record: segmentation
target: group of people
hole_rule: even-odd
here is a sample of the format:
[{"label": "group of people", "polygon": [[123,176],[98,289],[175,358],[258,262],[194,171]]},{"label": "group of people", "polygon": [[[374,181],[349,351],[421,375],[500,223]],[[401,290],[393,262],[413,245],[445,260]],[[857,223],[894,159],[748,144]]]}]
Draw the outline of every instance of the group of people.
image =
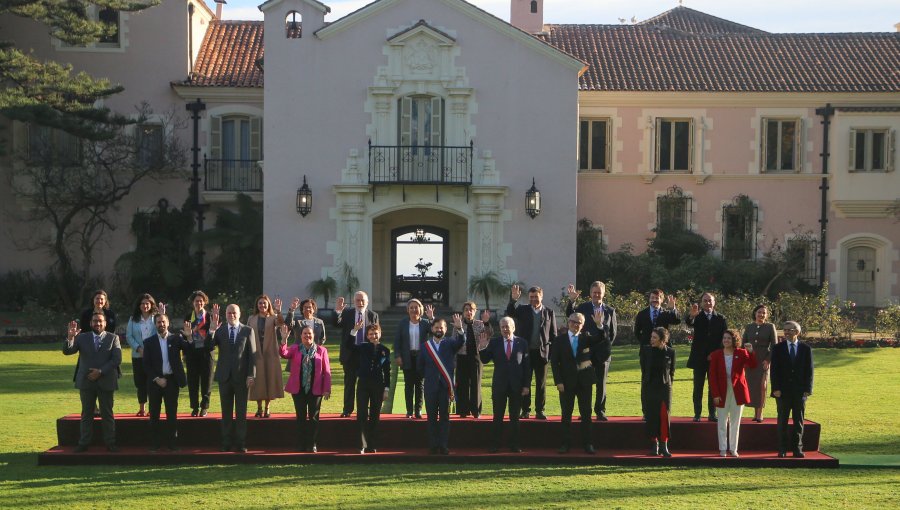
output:
[{"label": "group of people", "polygon": [[[332,324],[340,328],[339,357],[345,379],[341,417],[350,417],[356,406],[361,454],[377,451],[381,405],[390,393],[391,362],[403,371],[406,418],[421,419],[423,402],[427,418],[429,453],[449,455],[449,404],[455,401],[457,415],[477,419],[482,414],[482,366],[495,363],[490,389],[493,408],[491,452],[505,446],[520,453],[519,420],[525,418],[545,419],[547,371],[552,372],[560,400],[562,423],[560,454],[568,453],[572,444],[571,423],[576,401],[580,415],[581,445],[586,453],[596,453],[591,438],[592,416],[606,422],[606,385],[617,328],[616,310],[604,303],[605,285],[598,281],[591,284],[588,300],[575,306],[581,295],[569,284],[565,327],[558,329],[554,312],[543,305],[543,290],[537,286],[527,289],[528,304],[518,304],[524,289],[514,284],[496,336],[487,310],[479,315],[476,303],[467,301],[451,321],[435,317],[435,310],[414,298],[407,303],[407,317],[400,321],[390,349],[383,343],[378,314],[369,309],[368,294],[356,291],[351,308],[338,297]],[[297,450],[315,453],[321,402],[331,396],[331,373],[324,326],[314,300],[294,298],[283,317],[281,299],[258,296],[254,313],[244,324],[237,304],[228,304],[222,325],[218,304],[206,310],[209,298],[200,290],[191,295],[192,309],[180,328],[171,328],[165,305],[142,293],[128,322],[125,337],[130,346],[140,416],[150,415],[154,452],[165,442],[169,450],[177,450],[177,410],[179,389],[188,385],[192,416],[207,416],[213,378],[218,382],[221,408],[222,451],[246,452],[246,418],[248,401],[257,401],[256,418],[268,418],[270,401],[291,393],[297,417]],[[693,419],[700,422],[706,383],[708,420],[717,422],[720,455],[738,456],[740,418],[745,404],[755,408],[754,421],[760,422],[768,392],[777,400],[780,457],[789,451],[801,458],[805,400],[812,393],[813,365],[810,346],[798,340],[801,326],[788,320],[784,325],[785,341],[780,342],[765,305],[757,306],[742,334],[728,327],[725,317],[715,311],[715,296],[705,292],[683,319],[694,330],[687,365],[693,372]],[[105,292],[98,290],[80,322],[70,322],[63,353],[80,355],[74,379],[82,401],[81,436],[76,452],[89,447],[95,408],[99,409],[106,448],[116,452],[113,393],[118,387],[121,346],[115,331],[117,321]],[[642,409],[653,455],[672,456],[669,447],[675,350],[670,344],[668,328],[682,321],[675,298],[657,289],[649,293],[649,305],[635,318],[634,333],[639,345]],[[284,384],[280,358],[288,359],[289,380]],[[166,424],[159,421],[163,404],[166,409]],[[504,442],[504,414],[510,417]],[[218,363],[211,353],[218,347]]]}]

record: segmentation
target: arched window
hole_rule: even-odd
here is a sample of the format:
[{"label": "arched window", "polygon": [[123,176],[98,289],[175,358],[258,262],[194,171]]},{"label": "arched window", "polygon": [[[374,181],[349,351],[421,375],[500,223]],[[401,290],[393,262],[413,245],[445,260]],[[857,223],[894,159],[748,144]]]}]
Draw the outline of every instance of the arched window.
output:
[{"label": "arched window", "polygon": [[533,13],[533,14],[538,12],[538,4],[537,0],[532,0],[530,6],[530,12]]},{"label": "arched window", "polygon": [[293,39],[302,37],[302,17],[298,11],[291,11],[287,13],[285,20],[286,38]]}]

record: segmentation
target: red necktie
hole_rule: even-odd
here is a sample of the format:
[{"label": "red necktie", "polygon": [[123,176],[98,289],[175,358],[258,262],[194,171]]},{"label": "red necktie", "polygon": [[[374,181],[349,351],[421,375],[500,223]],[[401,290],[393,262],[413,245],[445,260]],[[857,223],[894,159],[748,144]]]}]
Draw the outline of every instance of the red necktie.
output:
[{"label": "red necktie", "polygon": [[512,341],[511,339],[507,339],[506,344],[506,356],[508,360],[511,358],[512,348]]}]

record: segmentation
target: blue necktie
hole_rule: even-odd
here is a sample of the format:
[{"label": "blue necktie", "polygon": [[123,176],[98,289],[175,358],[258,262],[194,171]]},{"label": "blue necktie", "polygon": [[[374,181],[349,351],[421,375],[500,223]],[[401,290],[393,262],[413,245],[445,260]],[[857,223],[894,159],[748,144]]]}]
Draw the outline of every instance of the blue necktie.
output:
[{"label": "blue necktie", "polygon": [[655,327],[656,323],[658,312],[656,308],[651,308],[651,322]]},{"label": "blue necktie", "polygon": [[229,336],[230,342],[233,346],[235,344],[236,336],[235,332],[236,328],[232,326],[229,328],[230,332]]},{"label": "blue necktie", "polygon": [[101,342],[101,338],[100,336],[95,334],[94,337],[94,341],[95,351],[99,352]]},{"label": "blue necktie", "polygon": [[578,337],[574,335],[570,335],[570,341],[572,349],[573,355],[573,356],[577,356],[578,338]]},{"label": "blue necktie", "polygon": [[791,360],[794,361],[796,356],[795,346],[794,343],[789,343],[790,353]]}]

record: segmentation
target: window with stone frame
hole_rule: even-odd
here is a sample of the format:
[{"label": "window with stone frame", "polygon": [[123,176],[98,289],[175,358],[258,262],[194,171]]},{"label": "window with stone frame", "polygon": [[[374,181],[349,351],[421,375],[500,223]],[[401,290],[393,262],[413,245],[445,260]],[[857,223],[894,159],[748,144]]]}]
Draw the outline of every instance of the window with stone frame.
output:
[{"label": "window with stone frame", "polygon": [[894,170],[895,142],[895,131],[887,128],[856,128],[850,130],[849,167],[850,172],[887,172]]},{"label": "window with stone frame", "polygon": [[730,202],[724,205],[722,211],[722,255],[724,260],[752,260],[756,259],[758,208],[747,195],[738,195]]},{"label": "window with stone frame", "polygon": [[788,240],[787,245],[787,252],[788,260],[792,266],[796,267],[798,275],[807,283],[814,284],[818,282],[819,271],[818,266],[819,261],[818,246],[818,240],[804,236]]},{"label": "window with stone frame", "polygon": [[657,118],[656,120],[655,161],[654,172],[659,173],[675,172],[692,173],[693,151],[693,119],[687,118]]},{"label": "window with stone frame", "polygon": [[154,123],[143,123],[135,126],[136,159],[139,165],[146,168],[158,168],[163,164],[164,158],[164,146],[163,125]]},{"label": "window with stone frame", "polygon": [[610,118],[582,118],[579,123],[579,171],[592,171],[609,172],[610,152],[609,148]]},{"label": "window with stone frame", "polygon": [[657,229],[666,229],[691,230],[691,220],[692,198],[685,195],[682,189],[677,186],[672,186],[665,194],[657,197]]},{"label": "window with stone frame", "polygon": [[27,161],[30,166],[53,165],[72,166],[81,164],[83,156],[82,141],[77,137],[62,130],[30,123],[27,130]]},{"label": "window with stone frame", "polygon": [[796,118],[788,119],[764,118],[762,125],[762,150],[763,172],[769,173],[776,172],[797,172],[800,168],[800,134],[801,120]]}]

